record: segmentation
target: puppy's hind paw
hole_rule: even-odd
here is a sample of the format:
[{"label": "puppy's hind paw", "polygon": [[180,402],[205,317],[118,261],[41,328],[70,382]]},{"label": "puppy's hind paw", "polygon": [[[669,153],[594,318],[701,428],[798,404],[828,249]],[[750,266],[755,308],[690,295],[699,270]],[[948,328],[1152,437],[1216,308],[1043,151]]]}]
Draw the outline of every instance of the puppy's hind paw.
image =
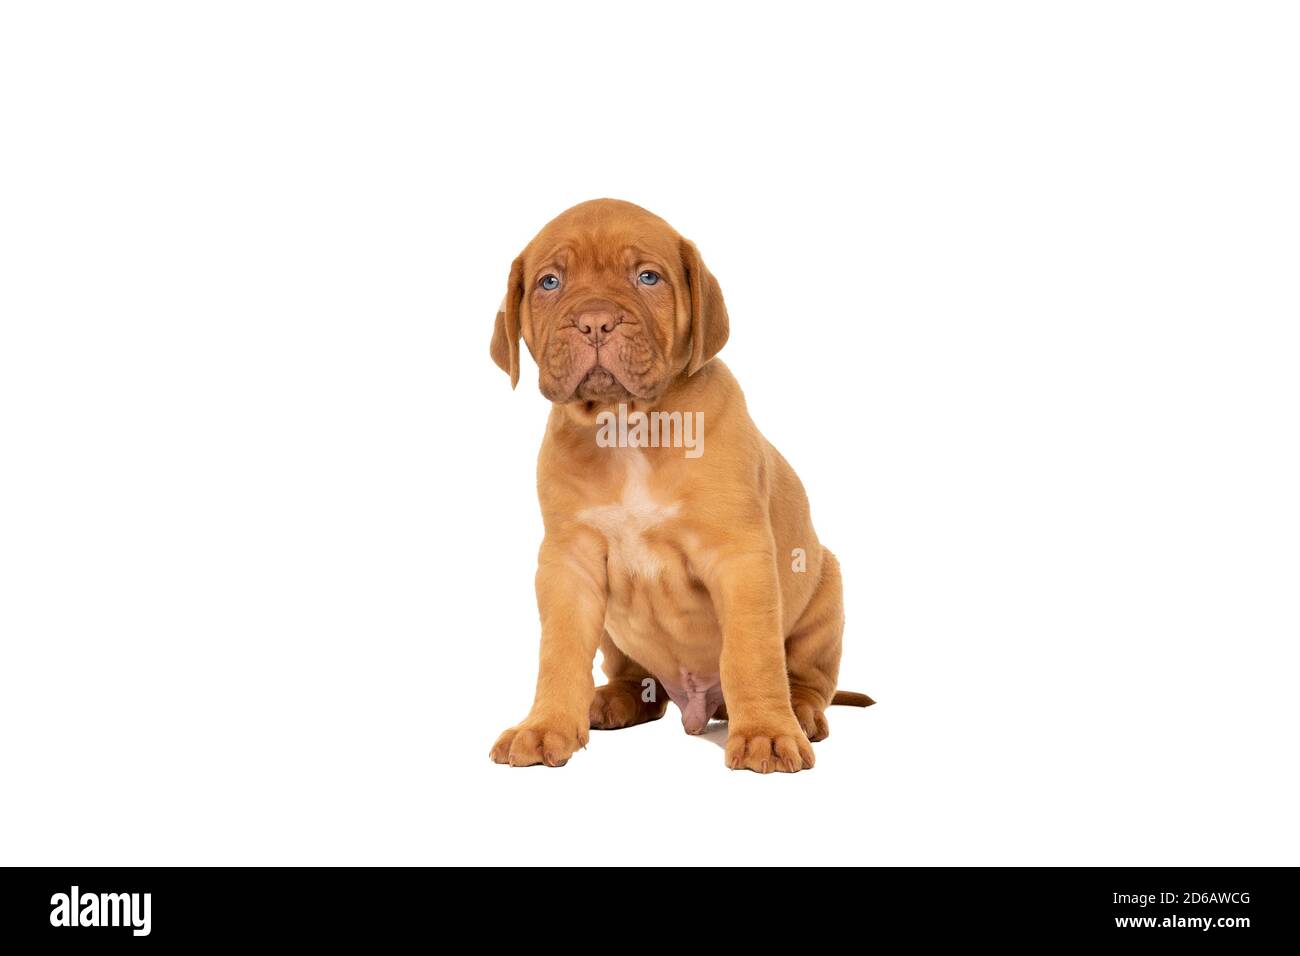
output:
[{"label": "puppy's hind paw", "polygon": [[824,711],[808,701],[796,700],[793,704],[793,709],[801,727],[808,739],[814,742],[824,740],[829,734],[829,726]]},{"label": "puppy's hind paw", "polygon": [[610,730],[624,728],[659,719],[665,714],[666,701],[644,701],[645,689],[641,683],[629,680],[617,680],[596,688],[589,712],[589,723],[592,730]]}]

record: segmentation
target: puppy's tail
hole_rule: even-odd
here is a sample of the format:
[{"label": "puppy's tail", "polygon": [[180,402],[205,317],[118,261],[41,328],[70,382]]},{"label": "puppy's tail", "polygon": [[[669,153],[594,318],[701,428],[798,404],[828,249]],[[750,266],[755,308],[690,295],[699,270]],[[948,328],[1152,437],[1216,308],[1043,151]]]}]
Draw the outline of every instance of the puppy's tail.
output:
[{"label": "puppy's tail", "polygon": [[860,707],[868,707],[876,702],[867,695],[861,693],[849,691],[837,690],[834,694],[830,704],[835,705],[840,705]]}]

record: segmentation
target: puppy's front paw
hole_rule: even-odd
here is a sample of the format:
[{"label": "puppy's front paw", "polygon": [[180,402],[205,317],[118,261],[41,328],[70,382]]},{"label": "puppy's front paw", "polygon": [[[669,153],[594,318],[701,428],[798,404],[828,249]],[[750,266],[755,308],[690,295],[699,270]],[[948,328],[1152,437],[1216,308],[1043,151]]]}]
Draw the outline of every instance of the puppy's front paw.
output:
[{"label": "puppy's front paw", "polygon": [[588,741],[587,728],[549,720],[535,720],[530,718],[519,725],[507,730],[500,735],[488,755],[496,763],[519,767],[541,764],[551,767],[562,767],[577,749],[585,747]]},{"label": "puppy's front paw", "polygon": [[733,727],[728,736],[725,753],[726,765],[732,769],[746,769],[765,774],[771,772],[794,772],[812,768],[815,761],[812,747],[803,731],[796,725],[789,728],[782,728],[776,731]]}]

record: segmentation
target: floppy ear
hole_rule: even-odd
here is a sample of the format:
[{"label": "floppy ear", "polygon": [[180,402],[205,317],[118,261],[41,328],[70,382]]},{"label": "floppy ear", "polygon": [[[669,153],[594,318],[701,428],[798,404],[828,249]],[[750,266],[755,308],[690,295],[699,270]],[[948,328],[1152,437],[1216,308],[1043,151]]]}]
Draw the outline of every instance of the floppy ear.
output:
[{"label": "floppy ear", "polygon": [[519,255],[512,263],[507,290],[501,308],[497,313],[490,348],[490,354],[496,364],[510,376],[512,388],[516,387],[520,376],[519,359],[520,315],[523,293],[523,256]]},{"label": "floppy ear", "polygon": [[729,335],[729,317],[718,282],[705,266],[695,245],[684,238],[681,243],[681,255],[689,292],[691,349],[687,370],[687,375],[692,375],[716,355],[726,342]]}]

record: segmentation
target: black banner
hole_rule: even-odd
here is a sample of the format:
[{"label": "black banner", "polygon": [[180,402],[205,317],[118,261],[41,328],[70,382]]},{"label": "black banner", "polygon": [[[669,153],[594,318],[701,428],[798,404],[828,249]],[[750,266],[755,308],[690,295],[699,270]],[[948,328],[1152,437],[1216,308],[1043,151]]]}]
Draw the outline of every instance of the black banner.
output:
[{"label": "black banner", "polygon": [[[595,918],[634,935],[637,920],[666,918],[666,904],[690,908],[680,916],[692,925],[707,920],[710,909],[719,918],[717,936],[739,928],[728,898],[765,922],[795,919],[806,931],[815,918],[865,941],[877,933],[924,941],[951,939],[967,942],[1132,942],[1138,945],[1211,945],[1234,948],[1261,942],[1284,943],[1296,935],[1292,869],[830,869],[814,875],[796,872],[754,879],[749,873],[733,873],[707,881],[717,888],[698,895],[681,893],[673,875],[655,870],[556,876],[532,872],[468,871],[457,874],[431,869],[297,869],[261,868],[69,869],[5,869],[0,921],[5,942],[103,947],[262,942],[396,943],[427,935],[434,939],[468,920],[485,920],[490,935],[512,922],[548,914],[553,919]],[[648,928],[658,940],[667,930],[657,924]]]}]

